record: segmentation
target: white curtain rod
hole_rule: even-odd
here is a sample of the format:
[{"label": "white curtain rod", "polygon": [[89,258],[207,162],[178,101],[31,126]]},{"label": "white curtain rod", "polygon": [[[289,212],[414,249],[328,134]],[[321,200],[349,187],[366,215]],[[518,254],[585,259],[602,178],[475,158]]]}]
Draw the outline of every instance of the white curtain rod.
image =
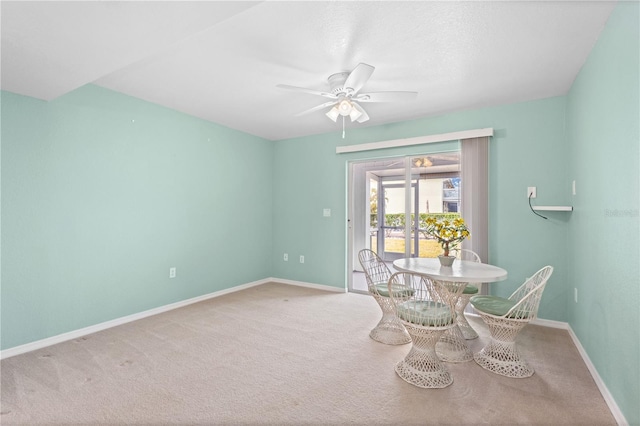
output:
[{"label": "white curtain rod", "polygon": [[478,129],[462,131],[433,135],[422,136],[411,138],[400,139],[369,143],[354,145],[340,146],[336,148],[336,153],[339,154],[389,148],[401,147],[448,141],[474,138],[481,137],[493,136],[493,128]]}]

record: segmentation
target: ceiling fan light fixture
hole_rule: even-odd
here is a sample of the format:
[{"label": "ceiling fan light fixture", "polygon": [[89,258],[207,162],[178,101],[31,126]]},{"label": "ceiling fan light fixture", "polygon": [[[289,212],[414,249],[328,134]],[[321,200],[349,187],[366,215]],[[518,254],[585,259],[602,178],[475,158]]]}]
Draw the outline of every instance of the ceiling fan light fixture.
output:
[{"label": "ceiling fan light fixture", "polygon": [[333,106],[326,114],[326,116],[330,118],[332,121],[336,122],[338,117],[340,114],[339,110],[337,105],[335,106]]},{"label": "ceiling fan light fixture", "polygon": [[358,110],[355,108],[353,108],[349,115],[353,123],[355,121],[362,116],[362,113]]},{"label": "ceiling fan light fixture", "polygon": [[350,101],[346,99],[344,99],[339,102],[338,106],[339,114],[345,116],[350,115],[353,110],[353,107]]}]

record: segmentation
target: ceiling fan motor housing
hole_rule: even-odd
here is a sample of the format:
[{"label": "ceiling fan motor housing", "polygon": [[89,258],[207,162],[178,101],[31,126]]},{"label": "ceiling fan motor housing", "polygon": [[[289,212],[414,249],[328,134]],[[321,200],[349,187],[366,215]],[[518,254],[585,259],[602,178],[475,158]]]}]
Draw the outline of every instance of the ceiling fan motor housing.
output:
[{"label": "ceiling fan motor housing", "polygon": [[344,84],[350,73],[348,72],[343,72],[334,74],[328,77],[328,80],[330,88],[330,93],[335,94],[333,95],[338,95],[342,94],[346,96],[351,95],[350,91],[344,88]]}]

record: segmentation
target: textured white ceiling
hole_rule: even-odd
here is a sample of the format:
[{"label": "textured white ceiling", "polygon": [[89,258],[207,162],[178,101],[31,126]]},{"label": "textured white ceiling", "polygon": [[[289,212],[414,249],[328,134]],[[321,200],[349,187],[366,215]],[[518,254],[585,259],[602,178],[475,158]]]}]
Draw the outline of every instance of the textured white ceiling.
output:
[{"label": "textured white ceiling", "polygon": [[332,123],[322,111],[299,117],[293,115],[327,101],[322,97],[275,88],[278,83],[328,91],[327,77],[337,72],[350,71],[361,61],[377,68],[361,92],[396,90],[420,92],[416,101],[404,103],[368,103],[364,106],[372,119],[364,124],[346,122],[347,129],[363,127],[486,106],[524,101],[566,94],[597,39],[616,3],[612,1],[539,1],[399,2],[393,1],[223,2],[154,2],[19,2],[1,1],[2,36],[1,89],[49,101],[85,84],[92,83],[255,135],[274,140],[341,130],[343,122]]}]

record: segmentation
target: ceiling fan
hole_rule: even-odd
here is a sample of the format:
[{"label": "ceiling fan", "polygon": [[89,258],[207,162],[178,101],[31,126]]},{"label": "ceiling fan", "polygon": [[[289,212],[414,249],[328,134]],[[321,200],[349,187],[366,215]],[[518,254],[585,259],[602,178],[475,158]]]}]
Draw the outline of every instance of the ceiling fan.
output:
[{"label": "ceiling fan", "polygon": [[356,121],[362,123],[369,120],[369,116],[359,103],[374,102],[397,102],[414,100],[418,92],[398,91],[393,91],[362,93],[358,93],[371,76],[375,67],[361,62],[350,72],[335,73],[327,78],[331,89],[327,92],[281,84],[277,85],[279,88],[322,96],[331,100],[299,113],[294,116],[305,115],[323,109],[331,107],[326,115],[336,123],[338,117],[342,116],[344,125],[344,117],[349,116],[352,122]]}]

